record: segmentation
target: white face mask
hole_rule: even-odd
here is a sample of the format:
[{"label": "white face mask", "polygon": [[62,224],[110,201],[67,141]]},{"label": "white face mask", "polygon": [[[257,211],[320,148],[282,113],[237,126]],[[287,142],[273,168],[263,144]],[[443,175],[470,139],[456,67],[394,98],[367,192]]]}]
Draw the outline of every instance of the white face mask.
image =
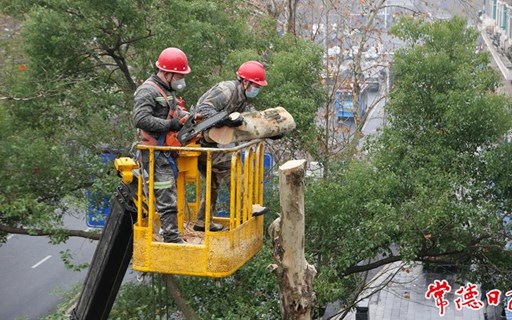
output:
[{"label": "white face mask", "polygon": [[246,96],[249,98],[253,98],[257,96],[260,90],[261,89],[253,86],[250,86],[250,90],[248,91],[246,91]]},{"label": "white face mask", "polygon": [[171,82],[171,88],[176,91],[180,91],[184,90],[186,86],[185,80],[183,77],[182,79],[176,80]]}]

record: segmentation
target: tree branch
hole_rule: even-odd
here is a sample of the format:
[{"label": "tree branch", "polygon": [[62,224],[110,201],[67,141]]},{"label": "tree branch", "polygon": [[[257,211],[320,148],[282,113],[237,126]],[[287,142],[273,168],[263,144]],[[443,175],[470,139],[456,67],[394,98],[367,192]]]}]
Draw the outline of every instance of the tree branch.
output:
[{"label": "tree branch", "polygon": [[100,232],[92,231],[75,230],[61,229],[50,231],[43,230],[37,229],[29,229],[13,227],[5,225],[0,224],[0,232],[4,232],[13,234],[17,234],[35,236],[45,236],[58,235],[56,234],[62,235],[66,235],[69,237],[79,237],[94,240],[99,240],[101,234]]},{"label": "tree branch", "polygon": [[371,270],[377,268],[381,266],[395,262],[399,261],[403,258],[399,255],[397,256],[390,256],[386,258],[367,264],[363,265],[356,265],[348,268],[344,271],[343,276],[347,276],[352,274]]},{"label": "tree branch", "polygon": [[[356,273],[367,271],[380,267],[384,265],[399,261],[403,260],[402,259],[401,255],[393,255],[388,257],[378,260],[368,264],[362,265],[358,265],[347,268],[343,273],[344,276],[350,275]],[[445,257],[460,254],[465,251],[452,251],[441,253],[427,253],[420,254],[413,260],[424,262],[428,262],[434,264],[450,263],[450,261],[440,260],[439,257]]]}]

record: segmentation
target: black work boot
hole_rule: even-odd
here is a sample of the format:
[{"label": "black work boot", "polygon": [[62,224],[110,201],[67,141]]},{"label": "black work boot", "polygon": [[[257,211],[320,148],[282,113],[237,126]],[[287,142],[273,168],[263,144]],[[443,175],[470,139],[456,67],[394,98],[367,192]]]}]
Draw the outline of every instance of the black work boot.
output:
[{"label": "black work boot", "polygon": [[163,237],[165,243],[170,243],[185,243],[184,242],[179,232],[177,225],[177,214],[170,214],[160,218],[161,224],[161,228],[162,228],[160,232]]},{"label": "black work boot", "polygon": [[[211,232],[215,232],[222,231],[224,228],[225,227],[221,224],[216,223],[212,221],[210,223],[210,230]],[[204,232],[205,230],[205,222],[201,220],[197,220],[194,225],[193,230],[198,231]]]},{"label": "black work boot", "polygon": [[179,236],[177,237],[164,237],[164,242],[167,243],[185,243],[185,241]]},{"label": "black work boot", "polygon": [[261,206],[257,204],[253,204],[252,207],[252,216],[254,217],[262,215],[268,212],[269,209],[266,207]]}]

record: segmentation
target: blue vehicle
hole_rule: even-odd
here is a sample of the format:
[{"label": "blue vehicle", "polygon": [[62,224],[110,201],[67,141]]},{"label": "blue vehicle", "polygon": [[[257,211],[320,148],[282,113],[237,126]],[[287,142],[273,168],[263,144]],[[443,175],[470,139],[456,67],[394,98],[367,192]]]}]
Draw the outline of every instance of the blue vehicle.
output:
[{"label": "blue vehicle", "polygon": [[[336,91],[335,100],[335,104],[337,116],[338,121],[348,119],[354,119],[354,106],[353,101],[352,88],[346,88],[344,89],[340,89]],[[359,118],[363,117],[367,110],[368,102],[368,86],[366,85],[361,86],[361,91],[358,98],[358,114]]]}]

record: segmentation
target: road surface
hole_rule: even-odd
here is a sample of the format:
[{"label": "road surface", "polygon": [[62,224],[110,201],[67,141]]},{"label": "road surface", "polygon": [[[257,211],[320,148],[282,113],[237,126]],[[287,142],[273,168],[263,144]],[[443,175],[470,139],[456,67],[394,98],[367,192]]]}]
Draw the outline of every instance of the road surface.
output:
[{"label": "road surface", "polygon": [[[7,242],[0,247],[0,320],[13,320],[19,318],[31,320],[38,319],[56,311],[56,307],[62,300],[62,292],[67,291],[75,285],[82,282],[86,275],[87,270],[80,272],[74,272],[66,268],[59,252],[69,249],[75,264],[79,264],[91,261],[97,242],[81,238],[70,238],[66,244],[54,245],[48,243],[48,238],[22,235],[9,235]],[[87,228],[85,221],[75,218],[66,219],[66,225],[71,228]]]}]

